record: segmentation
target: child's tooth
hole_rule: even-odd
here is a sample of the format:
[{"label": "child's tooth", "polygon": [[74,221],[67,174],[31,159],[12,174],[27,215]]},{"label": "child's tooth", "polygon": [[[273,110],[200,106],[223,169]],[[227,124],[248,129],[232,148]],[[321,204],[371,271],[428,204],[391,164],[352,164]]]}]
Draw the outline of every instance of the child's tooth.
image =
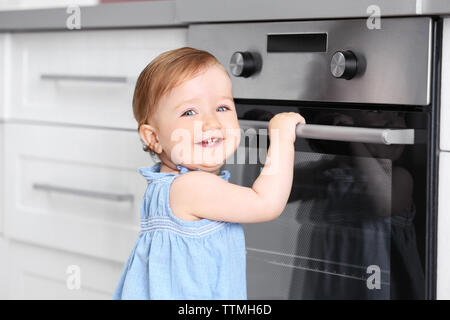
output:
[{"label": "child's tooth", "polygon": [[209,145],[214,144],[218,141],[218,138],[210,138],[206,140],[204,140],[205,143]]}]

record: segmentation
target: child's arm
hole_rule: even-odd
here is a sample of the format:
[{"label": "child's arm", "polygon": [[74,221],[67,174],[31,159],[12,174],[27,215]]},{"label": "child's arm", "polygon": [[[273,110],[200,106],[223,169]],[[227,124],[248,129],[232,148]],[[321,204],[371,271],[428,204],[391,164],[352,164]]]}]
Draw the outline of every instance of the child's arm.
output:
[{"label": "child's arm", "polygon": [[189,172],[175,179],[171,188],[170,194],[176,204],[176,208],[188,215],[200,218],[222,221],[242,223],[249,223],[269,221],[277,218],[283,211],[287,203],[292,186],[295,148],[294,144],[296,137],[295,130],[298,123],[306,123],[300,114],[292,112],[279,113],[271,119],[269,124],[270,144],[265,165],[260,175],[255,181],[251,189],[230,183],[215,175],[206,172],[196,171]]}]

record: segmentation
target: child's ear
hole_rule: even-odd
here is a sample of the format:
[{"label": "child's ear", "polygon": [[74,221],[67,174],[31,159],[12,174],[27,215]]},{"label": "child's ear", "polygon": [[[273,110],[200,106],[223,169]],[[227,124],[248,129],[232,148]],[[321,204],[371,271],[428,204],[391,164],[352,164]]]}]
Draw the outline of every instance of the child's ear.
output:
[{"label": "child's ear", "polygon": [[141,138],[148,147],[156,153],[158,153],[158,154],[162,152],[162,147],[159,141],[156,131],[154,127],[148,124],[144,124],[140,126],[139,130],[139,134]]}]

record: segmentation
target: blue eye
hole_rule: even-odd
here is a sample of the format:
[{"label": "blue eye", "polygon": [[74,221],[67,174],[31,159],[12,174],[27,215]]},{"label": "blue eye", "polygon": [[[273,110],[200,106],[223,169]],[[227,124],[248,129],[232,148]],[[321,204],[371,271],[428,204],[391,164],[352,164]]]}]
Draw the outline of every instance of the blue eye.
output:
[{"label": "blue eye", "polygon": [[[196,112],[192,109],[190,109],[186,111],[181,115],[184,116],[189,116],[194,114],[189,114],[187,113],[191,111]],[[218,110],[222,108],[225,108],[225,110],[223,111],[230,110],[230,108],[226,106],[221,106],[216,109],[217,110]]]},{"label": "blue eye", "polygon": [[191,109],[189,110],[188,110],[182,114],[182,116],[186,115],[189,111],[194,111]]},{"label": "blue eye", "polygon": [[222,106],[218,107],[218,109],[221,108],[225,108],[229,110],[229,108],[225,106]]}]

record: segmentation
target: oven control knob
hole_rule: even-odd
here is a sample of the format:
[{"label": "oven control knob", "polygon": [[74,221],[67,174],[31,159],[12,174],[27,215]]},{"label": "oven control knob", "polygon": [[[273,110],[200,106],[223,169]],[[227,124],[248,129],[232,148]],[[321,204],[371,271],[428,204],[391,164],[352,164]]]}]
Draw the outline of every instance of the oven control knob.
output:
[{"label": "oven control knob", "polygon": [[257,57],[253,54],[249,52],[241,52],[237,51],[232,54],[230,61],[230,69],[232,74],[237,77],[248,77],[258,71],[258,61]]},{"label": "oven control knob", "polygon": [[349,80],[354,77],[357,71],[357,59],[355,55],[352,51],[338,51],[333,54],[331,61],[330,68],[332,75],[336,78],[341,78]]}]

